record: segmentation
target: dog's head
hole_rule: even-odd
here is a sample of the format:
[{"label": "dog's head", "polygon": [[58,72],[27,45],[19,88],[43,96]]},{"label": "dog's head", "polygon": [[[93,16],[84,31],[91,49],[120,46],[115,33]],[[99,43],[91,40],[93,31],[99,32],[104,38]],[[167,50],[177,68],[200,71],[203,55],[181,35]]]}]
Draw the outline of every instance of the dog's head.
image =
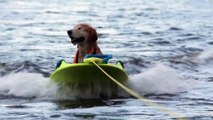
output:
[{"label": "dog's head", "polygon": [[68,36],[70,37],[71,41],[74,45],[78,44],[82,44],[86,43],[89,44],[87,43],[91,44],[97,41],[98,38],[96,30],[94,28],[87,24],[79,24],[75,26],[74,27],[74,28],[70,30],[67,31]]}]

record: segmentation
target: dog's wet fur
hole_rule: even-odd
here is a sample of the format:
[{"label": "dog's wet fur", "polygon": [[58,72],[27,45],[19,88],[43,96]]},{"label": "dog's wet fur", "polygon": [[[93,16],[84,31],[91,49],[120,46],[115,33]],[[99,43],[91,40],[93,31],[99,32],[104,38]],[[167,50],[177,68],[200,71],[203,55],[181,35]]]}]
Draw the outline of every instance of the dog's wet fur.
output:
[{"label": "dog's wet fur", "polygon": [[75,25],[73,29],[68,30],[67,33],[71,40],[71,42],[73,45],[77,45],[78,51],[79,49],[78,62],[79,62],[83,61],[84,57],[90,50],[90,49],[95,47],[96,49],[96,54],[102,54],[102,53],[100,49],[97,44],[98,36],[98,35],[95,29],[89,25],[87,24],[78,24],[76,25]]}]

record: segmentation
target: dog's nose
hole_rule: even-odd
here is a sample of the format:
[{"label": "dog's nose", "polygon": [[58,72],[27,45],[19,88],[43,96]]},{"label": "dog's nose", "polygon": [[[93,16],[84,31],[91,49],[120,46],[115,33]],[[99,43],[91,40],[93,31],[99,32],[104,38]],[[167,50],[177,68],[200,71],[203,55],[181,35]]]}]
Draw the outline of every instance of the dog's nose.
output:
[{"label": "dog's nose", "polygon": [[68,30],[67,33],[69,35],[73,34],[72,33],[72,30]]}]

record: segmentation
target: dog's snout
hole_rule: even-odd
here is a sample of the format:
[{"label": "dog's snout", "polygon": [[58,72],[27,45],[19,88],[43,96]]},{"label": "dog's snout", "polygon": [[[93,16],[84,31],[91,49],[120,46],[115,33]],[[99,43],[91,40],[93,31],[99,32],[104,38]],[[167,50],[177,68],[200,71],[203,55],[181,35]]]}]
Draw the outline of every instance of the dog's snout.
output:
[{"label": "dog's snout", "polygon": [[68,30],[67,33],[68,35],[72,35],[72,30]]}]

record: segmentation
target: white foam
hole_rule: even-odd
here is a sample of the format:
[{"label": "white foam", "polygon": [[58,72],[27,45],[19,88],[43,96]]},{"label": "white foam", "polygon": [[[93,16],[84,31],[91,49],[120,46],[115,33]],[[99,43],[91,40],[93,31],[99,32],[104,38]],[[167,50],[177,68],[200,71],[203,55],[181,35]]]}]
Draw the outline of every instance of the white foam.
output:
[{"label": "white foam", "polygon": [[135,91],[142,95],[147,94],[174,94],[176,93],[185,91],[187,87],[187,82],[182,79],[181,78],[173,68],[166,66],[161,63],[158,63],[153,67],[142,73],[130,76],[130,80],[131,79],[128,84],[129,87]]},{"label": "white foam", "polygon": [[213,50],[206,50],[204,51],[197,56],[194,60],[194,62],[202,64],[205,64],[209,62],[207,61],[213,60]]},{"label": "white foam", "polygon": [[[115,94],[115,92],[110,86],[107,88],[103,88],[97,84],[92,85],[88,85],[88,88],[81,90],[78,89],[78,85],[70,87],[60,87],[55,83],[47,78],[43,77],[41,74],[29,73],[14,73],[0,79],[0,92],[4,91],[7,95],[13,95],[19,97],[34,97],[42,99],[47,99],[45,98],[54,99],[63,99],[94,98],[101,98],[100,94],[103,93],[108,97],[112,97],[112,94]],[[137,74],[129,76],[130,78],[129,83],[128,81],[127,86],[134,90],[142,95],[147,94],[163,94],[165,93],[172,94],[186,90],[186,82],[181,79],[175,70],[169,67],[162,64],[158,64],[153,67],[142,73]],[[123,94],[123,90],[117,93],[118,96],[124,96],[127,94]]]},{"label": "white foam", "polygon": [[54,97],[57,92],[57,85],[49,80],[48,78],[44,78],[41,74],[29,73],[16,73],[0,78],[0,91],[3,91],[7,93],[5,94],[12,95],[19,97],[46,97],[44,98],[50,97]]},{"label": "white foam", "polygon": [[85,88],[79,88],[79,85],[77,84],[70,86],[60,86],[54,82],[49,79],[44,77],[40,74],[32,73],[14,73],[4,77],[0,78],[0,92],[4,92],[4,94],[11,95],[18,97],[25,97],[30,98],[34,97],[38,99],[51,99],[60,100],[69,99],[71,100],[80,98],[82,99],[86,99],[101,98],[101,95],[104,95],[106,97],[111,97],[114,93],[115,95],[113,88],[112,89],[110,85],[105,85],[105,87],[104,88],[99,85],[99,83],[90,84]]},{"label": "white foam", "polygon": [[104,86],[97,83],[92,83],[94,84],[90,84],[85,87],[84,85],[84,87],[80,87],[79,84],[77,84],[70,86],[63,86],[58,90],[57,99],[95,99],[104,98],[102,97],[106,98],[110,98],[115,94],[115,90],[111,87],[107,85],[103,87]]}]

